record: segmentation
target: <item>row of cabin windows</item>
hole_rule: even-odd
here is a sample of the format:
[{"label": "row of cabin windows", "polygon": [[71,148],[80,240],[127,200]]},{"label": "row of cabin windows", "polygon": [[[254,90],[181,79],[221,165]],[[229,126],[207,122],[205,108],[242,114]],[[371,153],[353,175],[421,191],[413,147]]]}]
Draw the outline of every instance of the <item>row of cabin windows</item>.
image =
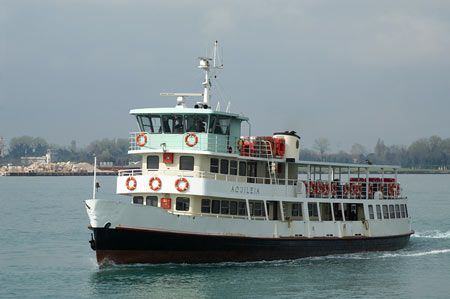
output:
[{"label": "row of cabin windows", "polygon": [[218,173],[228,175],[228,174],[232,175],[247,176],[256,177],[256,163],[252,162],[238,161],[234,160],[222,159],[214,158],[210,158],[210,173]]},{"label": "row of cabin windows", "polygon": [[225,116],[209,115],[153,115],[149,116],[143,115],[139,115],[137,118],[141,131],[151,133],[180,134],[187,132],[207,133],[230,135],[230,124],[231,118]]},{"label": "row of cabin windows", "polygon": [[[194,157],[190,156],[180,156],[180,159],[179,170],[194,170]],[[156,156],[147,156],[147,169],[152,170],[158,170],[159,168],[159,156],[154,155]]]},{"label": "row of cabin windows", "polygon": [[[145,200],[145,204],[149,206],[153,206],[157,207],[158,205],[158,197],[156,196],[146,196]],[[134,196],[133,199],[133,204],[143,204],[144,202],[144,197],[142,196]]]},{"label": "row of cabin windows", "polygon": [[[378,219],[389,219],[404,218],[408,218],[408,214],[407,205],[405,204],[397,204],[393,205],[376,205],[377,220]],[[375,217],[373,205],[369,205],[368,207],[369,211],[369,218],[371,219],[375,219]]]},{"label": "row of cabin windows", "polygon": [[[242,202],[225,200],[218,200],[202,199],[201,206],[201,212],[203,213],[214,214],[229,215],[246,216],[247,214],[246,202]],[[257,217],[265,217],[265,210],[262,202],[249,202],[250,215]]]}]

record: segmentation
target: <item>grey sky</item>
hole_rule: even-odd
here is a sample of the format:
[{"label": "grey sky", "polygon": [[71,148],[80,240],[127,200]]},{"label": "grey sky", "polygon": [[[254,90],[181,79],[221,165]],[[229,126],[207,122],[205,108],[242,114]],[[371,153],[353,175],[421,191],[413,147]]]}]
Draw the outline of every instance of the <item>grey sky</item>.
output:
[{"label": "grey sky", "polygon": [[[361,143],[371,150],[380,136],[388,144],[409,144],[416,139],[433,135],[450,138],[450,1],[153,1],[131,0],[0,0],[0,136],[8,138],[24,135],[39,136],[52,143],[68,145],[73,138],[82,146],[98,138],[126,137],[136,128],[135,121],[128,113],[131,108],[174,106],[175,99],[158,96],[160,92],[202,92],[203,73],[197,69],[198,61],[196,57],[211,49],[215,38],[224,49],[224,71],[219,74],[220,81],[231,101],[232,112],[243,113],[251,118],[253,135],[268,135],[281,130],[295,130],[300,133],[305,146],[312,147],[315,138],[326,137],[331,141],[333,151],[350,149],[352,143]],[[218,97],[213,96],[214,106]]]}]

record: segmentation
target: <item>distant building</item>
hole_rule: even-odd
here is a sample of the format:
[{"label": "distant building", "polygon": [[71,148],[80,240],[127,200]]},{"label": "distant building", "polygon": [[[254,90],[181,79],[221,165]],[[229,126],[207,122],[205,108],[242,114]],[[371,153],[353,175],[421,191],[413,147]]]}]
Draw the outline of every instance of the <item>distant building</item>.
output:
[{"label": "distant building", "polygon": [[45,156],[37,157],[21,157],[21,164],[25,166],[31,165],[31,164],[35,163],[46,164],[54,162],[56,162],[56,155],[55,151],[51,149],[47,149],[47,153]]},{"label": "distant building", "polygon": [[0,157],[3,159],[5,155],[4,154],[4,141],[3,137],[0,137]]}]

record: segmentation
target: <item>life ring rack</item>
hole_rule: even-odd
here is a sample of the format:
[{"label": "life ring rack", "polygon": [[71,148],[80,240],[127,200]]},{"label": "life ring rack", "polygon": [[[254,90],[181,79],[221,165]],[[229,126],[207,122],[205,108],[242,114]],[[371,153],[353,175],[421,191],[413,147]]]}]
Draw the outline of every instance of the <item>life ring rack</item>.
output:
[{"label": "life ring rack", "polygon": [[[152,177],[151,179],[150,177],[149,183],[149,187],[154,191],[156,191],[160,189],[161,187],[161,179],[158,177]],[[156,180],[158,184],[155,186],[154,187],[153,182]]]},{"label": "life ring rack", "polygon": [[[128,177],[126,181],[126,185],[127,189],[131,191],[135,190],[137,186],[137,182],[135,178],[131,176],[129,177]],[[133,185],[130,186],[130,181],[133,181]]]},{"label": "life ring rack", "polygon": [[[187,190],[189,186],[189,183],[186,178],[182,177],[184,178],[179,178],[175,181],[175,185],[176,189],[180,192],[183,192]],[[182,182],[184,183],[184,187],[183,188],[180,186],[180,182]]]},{"label": "life ring rack", "polygon": [[[198,138],[196,134],[194,133],[187,133],[185,139],[185,143],[190,147],[191,147],[195,146],[198,142]],[[194,142],[192,143],[189,142],[189,138],[192,137],[194,138]]]}]

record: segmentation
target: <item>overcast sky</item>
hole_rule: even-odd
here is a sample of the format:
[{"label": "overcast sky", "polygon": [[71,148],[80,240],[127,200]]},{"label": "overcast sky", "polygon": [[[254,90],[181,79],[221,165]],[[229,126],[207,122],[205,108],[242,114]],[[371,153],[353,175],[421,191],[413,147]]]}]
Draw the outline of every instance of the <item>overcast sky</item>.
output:
[{"label": "overcast sky", "polygon": [[[128,133],[136,130],[135,120],[128,111],[135,108],[174,106],[176,99],[158,96],[160,92],[202,92],[203,73],[197,68],[197,57],[210,51],[216,38],[223,49],[225,69],[218,76],[227,97],[220,103],[223,110],[230,100],[232,111],[250,117],[253,135],[269,135],[280,130],[296,130],[302,138],[304,146],[312,148],[315,138],[325,137],[330,140],[332,151],[350,150],[352,143],[361,143],[371,151],[379,137],[387,144],[409,144],[416,139],[433,135],[450,138],[450,1],[360,1],[164,1],[118,0],[0,0],[0,135],[8,140],[15,136],[27,135],[44,138],[49,142],[68,146],[73,139],[81,146],[100,138],[128,138]],[[216,90],[212,98],[213,107],[220,98]]]}]

